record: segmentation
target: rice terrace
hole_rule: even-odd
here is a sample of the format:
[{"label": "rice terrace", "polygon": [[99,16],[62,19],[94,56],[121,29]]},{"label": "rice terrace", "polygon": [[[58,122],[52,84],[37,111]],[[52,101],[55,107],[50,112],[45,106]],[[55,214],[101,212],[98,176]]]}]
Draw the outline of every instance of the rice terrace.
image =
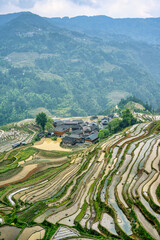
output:
[{"label": "rice terrace", "polygon": [[[0,130],[0,224],[0,239],[11,240],[27,240],[42,239],[47,240],[70,239],[140,239],[160,240],[160,126],[159,115],[156,120],[153,116],[137,115],[141,122],[116,133],[93,144],[83,145],[79,147],[70,147],[59,146],[60,139],[42,138],[39,142],[34,140],[37,133],[36,124],[31,120],[17,124],[11,126],[7,125]],[[19,141],[25,141],[25,143],[12,149],[12,145]]]}]

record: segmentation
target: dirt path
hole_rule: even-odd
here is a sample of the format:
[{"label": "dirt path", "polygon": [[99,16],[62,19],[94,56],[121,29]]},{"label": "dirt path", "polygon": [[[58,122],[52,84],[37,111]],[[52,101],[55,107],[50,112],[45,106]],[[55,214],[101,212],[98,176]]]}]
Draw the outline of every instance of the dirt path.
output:
[{"label": "dirt path", "polygon": [[53,151],[62,151],[69,152],[73,151],[71,149],[67,149],[63,148],[60,146],[61,138],[57,138],[57,141],[54,141],[48,138],[44,139],[41,139],[41,141],[34,144],[34,147],[38,149],[51,151],[55,150]]}]

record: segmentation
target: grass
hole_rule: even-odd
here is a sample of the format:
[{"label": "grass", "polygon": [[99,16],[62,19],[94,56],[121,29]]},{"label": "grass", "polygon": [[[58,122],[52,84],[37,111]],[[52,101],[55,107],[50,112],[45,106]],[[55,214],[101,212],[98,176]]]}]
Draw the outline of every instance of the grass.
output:
[{"label": "grass", "polygon": [[22,169],[23,168],[19,167],[17,168],[11,169],[5,172],[0,174],[0,181],[3,181],[13,177],[14,176],[19,173]]},{"label": "grass", "polygon": [[15,125],[13,124],[8,124],[6,125],[0,126],[0,129],[4,131],[8,131],[12,128],[15,128]]},{"label": "grass", "polygon": [[53,158],[58,158],[67,156],[72,154],[74,154],[70,152],[56,151],[48,151],[40,150],[39,153],[42,157]]},{"label": "grass", "polygon": [[17,163],[14,162],[13,164],[5,166],[4,168],[0,169],[0,174],[8,172],[9,170],[14,169],[17,167]]},{"label": "grass", "polygon": [[88,202],[87,204],[86,199],[82,207],[81,211],[77,217],[75,218],[75,222],[80,222],[81,220],[84,216],[88,206]]},{"label": "grass", "polygon": [[16,159],[14,156],[12,159],[8,159],[4,160],[1,162],[0,163],[0,168],[8,165],[13,163]]},{"label": "grass", "polygon": [[156,190],[156,194],[159,200],[160,200],[160,184],[159,184]]},{"label": "grass", "polygon": [[28,224],[32,223],[34,218],[37,218],[35,217],[39,215],[37,214],[39,214],[47,208],[47,205],[43,202],[39,202],[35,204],[31,207],[22,213],[17,215],[19,220],[20,221],[24,222]]},{"label": "grass", "polygon": [[17,160],[20,161],[24,160],[28,158],[34,154],[38,152],[39,152],[39,150],[31,147],[29,147],[25,149],[20,151],[16,156]]},{"label": "grass", "polygon": [[12,169],[12,170],[16,168],[17,166],[18,161],[24,160],[28,158],[34,154],[35,153],[39,151],[38,149],[34,149],[34,148],[29,147],[25,149],[20,150],[22,149],[17,149],[12,151],[9,155],[7,159],[2,161],[1,163],[0,161],[0,168],[1,166],[0,173],[6,173]]},{"label": "grass", "polygon": [[100,207],[98,202],[97,201],[93,201],[94,208],[96,213],[96,221],[100,221],[101,217],[102,209]]},{"label": "grass", "polygon": [[54,225],[46,221],[44,221],[42,225],[46,230],[45,235],[43,239],[44,240],[50,240],[53,235],[57,230],[60,226],[59,224]]},{"label": "grass", "polygon": [[11,158],[15,157],[16,153],[17,155],[20,150],[18,147],[17,149],[16,149],[12,151],[11,152],[8,156],[7,159],[13,159]]},{"label": "grass", "polygon": [[3,159],[5,156],[6,152],[4,152],[0,154],[0,160],[4,160]]}]

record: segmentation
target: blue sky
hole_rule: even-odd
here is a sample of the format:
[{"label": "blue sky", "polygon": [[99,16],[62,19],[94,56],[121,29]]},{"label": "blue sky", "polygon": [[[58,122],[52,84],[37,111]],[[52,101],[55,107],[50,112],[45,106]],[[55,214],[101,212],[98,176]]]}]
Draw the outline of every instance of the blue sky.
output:
[{"label": "blue sky", "polygon": [[0,14],[5,14],[15,12],[26,11],[30,11],[37,14],[41,16],[52,17],[62,17],[67,16],[72,17],[80,15],[86,15],[90,16],[97,15],[106,15],[115,18],[138,17],[142,18],[151,17],[160,17],[160,0],[0,0]]}]

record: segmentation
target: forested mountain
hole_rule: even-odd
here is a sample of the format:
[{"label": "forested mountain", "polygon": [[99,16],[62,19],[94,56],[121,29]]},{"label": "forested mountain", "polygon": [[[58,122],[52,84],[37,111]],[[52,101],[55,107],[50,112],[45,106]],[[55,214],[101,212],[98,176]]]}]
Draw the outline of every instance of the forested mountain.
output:
[{"label": "forested mountain", "polygon": [[7,23],[20,15],[24,13],[25,12],[21,12],[19,13],[13,13],[4,15],[0,15],[0,26]]},{"label": "forested mountain", "polygon": [[46,108],[53,114],[59,116],[71,116],[95,114],[109,107],[113,104],[118,102],[122,98],[129,95],[133,95],[145,101],[150,103],[157,109],[160,97],[160,92],[159,63],[155,64],[160,56],[160,49],[158,45],[153,45],[136,41],[128,37],[124,37],[124,42],[119,35],[115,35],[106,41],[99,36],[95,37],[87,35],[87,31],[83,33],[68,30],[65,26],[60,28],[57,24],[49,23],[48,20],[31,13],[22,13],[0,25],[0,125],[8,122],[15,121],[26,117],[30,117],[30,112],[40,107]]},{"label": "forested mountain", "polygon": [[[160,63],[159,59],[160,55],[160,18],[134,18],[114,19],[103,15],[101,16],[79,16],[71,18],[66,17],[62,18],[46,18],[49,22],[60,27],[86,34],[93,37],[97,37],[102,39],[108,42],[112,42],[117,43],[117,42],[122,43],[126,42],[132,44],[132,40],[139,42],[144,43],[143,47],[139,53],[139,57],[140,57],[143,63],[152,75],[154,79],[160,82]],[[153,46],[150,48],[145,46],[145,43]]]},{"label": "forested mountain", "polygon": [[160,18],[125,18],[115,19],[105,16],[101,15],[99,16],[79,16],[71,18],[66,17],[62,18],[47,18],[48,21],[57,25],[57,26],[84,33],[94,36],[102,37],[106,40],[108,40],[115,37],[116,42],[119,34],[119,39],[124,40],[127,38],[125,37],[131,38],[137,41],[141,41],[152,44],[159,44],[160,34]]}]

